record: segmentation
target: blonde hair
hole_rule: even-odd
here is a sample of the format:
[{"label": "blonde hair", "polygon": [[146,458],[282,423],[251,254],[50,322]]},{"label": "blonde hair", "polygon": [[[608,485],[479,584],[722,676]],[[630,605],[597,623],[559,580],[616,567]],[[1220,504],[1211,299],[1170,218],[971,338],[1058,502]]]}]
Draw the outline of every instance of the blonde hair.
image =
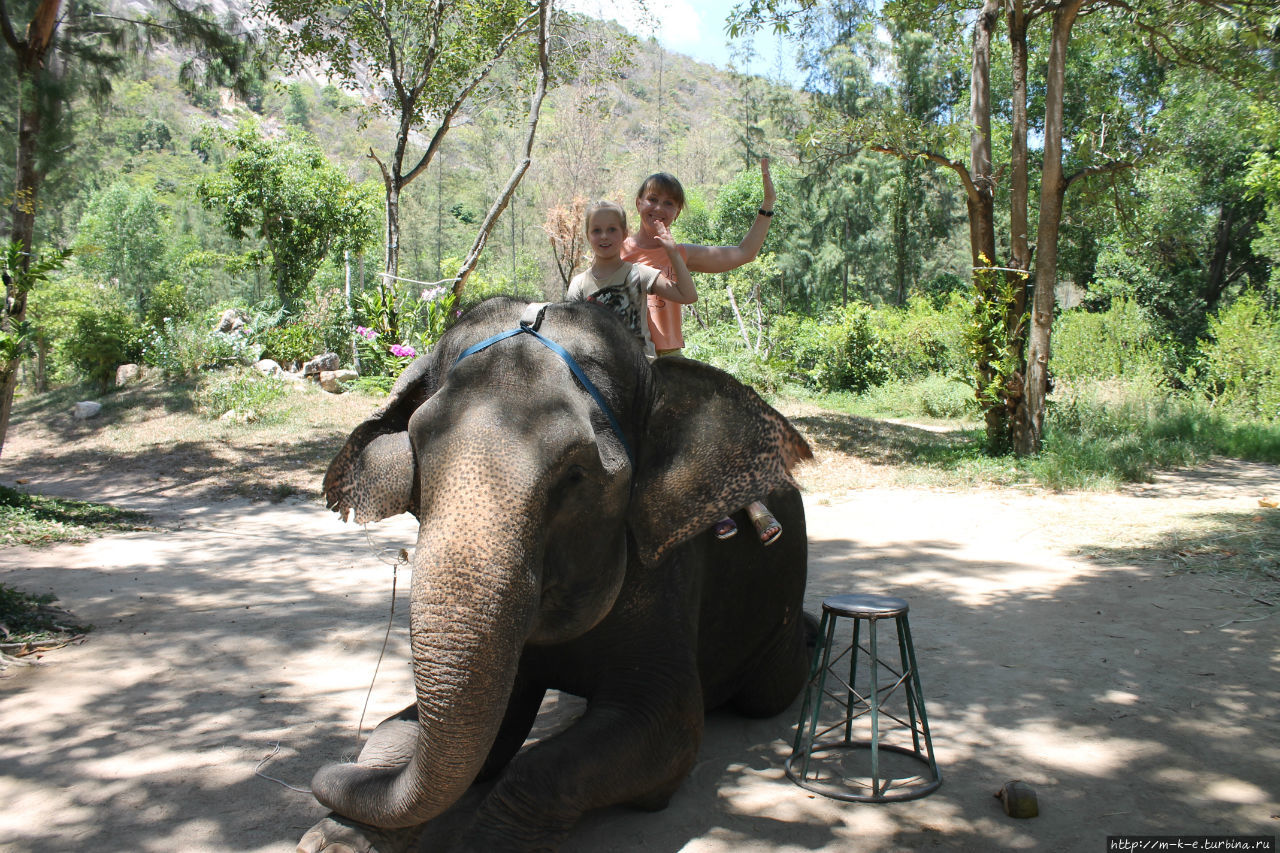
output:
[{"label": "blonde hair", "polygon": [[603,200],[599,200],[589,205],[586,210],[584,221],[584,233],[589,235],[592,217],[597,213],[603,211],[609,211],[615,213],[620,220],[624,234],[628,231],[626,212],[621,206],[611,201]]}]

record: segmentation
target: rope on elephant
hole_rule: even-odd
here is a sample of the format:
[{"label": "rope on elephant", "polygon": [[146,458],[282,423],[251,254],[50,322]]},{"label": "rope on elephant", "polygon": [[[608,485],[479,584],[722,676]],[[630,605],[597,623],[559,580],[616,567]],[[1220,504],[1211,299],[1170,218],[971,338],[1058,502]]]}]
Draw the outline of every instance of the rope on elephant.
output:
[{"label": "rope on elephant", "polygon": [[[367,542],[375,556],[392,567],[391,603],[387,627],[378,659],[357,728],[357,755],[360,747],[364,719],[381,663],[385,654],[394,620],[396,591],[399,565],[408,564],[408,553],[406,548],[379,548],[373,541],[366,523],[363,527]],[[314,794],[310,789],[295,786],[283,780],[263,773],[261,768],[279,753],[280,745],[278,741],[273,743],[273,750],[259,761],[255,768],[255,775],[281,785],[287,789],[306,794]],[[387,558],[389,554],[394,554],[393,558]]]},{"label": "rope on elephant", "polygon": [[[407,549],[380,548],[374,543],[367,523],[362,526],[370,548],[378,559],[392,566],[391,600],[388,621],[382,645],[360,716],[357,728],[357,755],[362,742],[363,723],[381,664],[384,658],[394,620],[398,566],[409,563]],[[394,559],[388,559],[385,555],[395,553]]]},{"label": "rope on elephant", "polygon": [[265,773],[261,772],[261,768],[280,751],[280,745],[278,741],[273,743],[273,750],[259,762],[255,769],[255,775],[273,782],[275,782],[291,790],[302,793],[309,794],[314,794],[310,789],[297,787],[290,784],[278,778],[266,775]]}]

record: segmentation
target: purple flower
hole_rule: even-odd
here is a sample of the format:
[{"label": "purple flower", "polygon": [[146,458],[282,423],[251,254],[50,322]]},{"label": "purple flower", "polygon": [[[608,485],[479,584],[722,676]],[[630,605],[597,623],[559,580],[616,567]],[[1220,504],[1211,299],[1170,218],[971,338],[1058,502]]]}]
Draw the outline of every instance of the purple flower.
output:
[{"label": "purple flower", "polygon": [[412,346],[396,344],[390,347],[391,354],[398,357],[407,357],[411,358],[417,355],[416,351]]},{"label": "purple flower", "polygon": [[434,301],[446,293],[447,289],[443,286],[439,286],[437,287],[423,290],[420,296],[421,300],[425,302],[430,302]]},{"label": "purple flower", "polygon": [[371,329],[361,326],[356,326],[356,333],[366,338],[371,340],[376,337],[377,333]]}]

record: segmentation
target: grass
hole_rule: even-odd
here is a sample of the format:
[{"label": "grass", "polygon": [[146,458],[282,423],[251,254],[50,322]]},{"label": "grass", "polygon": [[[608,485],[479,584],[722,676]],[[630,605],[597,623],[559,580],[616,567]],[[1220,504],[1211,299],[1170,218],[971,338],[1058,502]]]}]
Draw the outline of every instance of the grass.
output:
[{"label": "grass", "polygon": [[13,646],[41,645],[63,642],[91,630],[92,626],[77,624],[71,614],[52,605],[58,599],[50,594],[38,595],[27,593],[0,582],[0,646],[8,650]]},{"label": "grass", "polygon": [[948,418],[931,415],[927,399],[944,401],[937,409],[955,411],[955,390],[935,379],[883,387],[860,394],[815,395],[789,388],[775,402],[809,438],[814,447],[857,456],[873,466],[891,468],[893,483],[942,487],[1030,484],[1057,491],[1111,491],[1127,483],[1149,482],[1155,471],[1194,465],[1215,456],[1280,464],[1280,424],[1241,420],[1202,401],[1168,394],[1151,394],[1149,386],[1100,385],[1086,389],[1062,389],[1051,398],[1041,453],[1032,457],[992,456],[985,451],[983,426],[974,417]]},{"label": "grass", "polygon": [[0,532],[0,545],[44,546],[62,542],[84,542],[104,532],[147,529],[146,524],[148,517],[145,513],[121,509],[101,504],[33,495],[0,485]]}]

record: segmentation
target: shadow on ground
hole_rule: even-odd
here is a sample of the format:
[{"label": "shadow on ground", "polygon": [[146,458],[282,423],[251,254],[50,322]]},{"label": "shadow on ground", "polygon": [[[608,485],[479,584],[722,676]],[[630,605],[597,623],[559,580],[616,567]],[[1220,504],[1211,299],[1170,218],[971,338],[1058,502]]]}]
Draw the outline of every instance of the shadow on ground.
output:
[{"label": "shadow on ground", "polygon": [[[850,591],[883,592],[907,597],[944,784],[924,800],[885,806],[844,804],[802,791],[782,774],[798,703],[783,717],[762,721],[712,714],[699,763],[666,810],[655,814],[613,809],[586,817],[564,850],[593,851],[1101,850],[1107,834],[1275,833],[1280,774],[1280,662],[1274,625],[1265,606],[1154,567],[1074,562],[1008,535],[1012,510],[959,496],[888,490],[837,506],[810,506],[811,562],[808,608],[815,613],[826,595]],[[2,836],[13,853],[71,850],[286,851],[323,812],[310,796],[255,775],[255,766],[280,746],[263,772],[302,788],[321,763],[349,757],[387,622],[392,571],[385,558],[412,541],[412,523],[378,526],[370,543],[312,503],[189,505],[174,513],[169,532],[116,535],[82,547],[0,550],[0,580],[32,592],[52,591],[95,630],[86,645],[58,652],[46,666],[0,679]],[[399,570],[400,610],[365,720],[365,729],[409,702],[404,602],[409,572]],[[992,794],[1015,777],[1038,788],[1042,816],[1028,822],[1006,818]],[[575,713],[575,699],[552,695],[540,724],[548,732]]]}]

